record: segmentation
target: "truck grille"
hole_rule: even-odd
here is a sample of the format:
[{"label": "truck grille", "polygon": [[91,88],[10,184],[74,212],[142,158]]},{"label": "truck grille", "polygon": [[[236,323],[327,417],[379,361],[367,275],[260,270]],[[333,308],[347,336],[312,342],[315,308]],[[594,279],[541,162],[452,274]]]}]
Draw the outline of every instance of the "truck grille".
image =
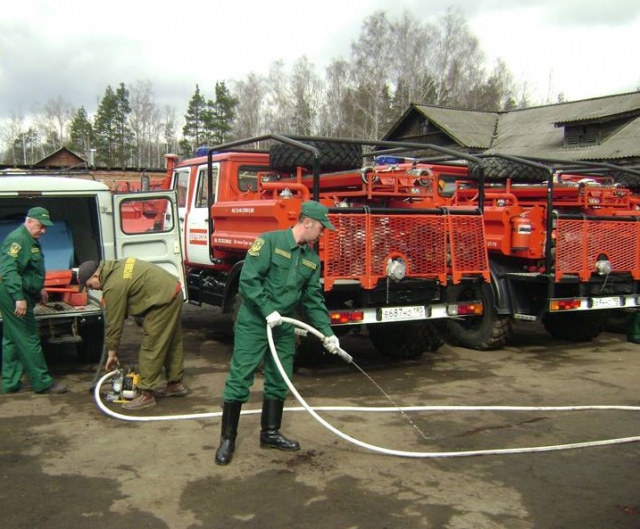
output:
[{"label": "truck grille", "polygon": [[560,281],[563,276],[570,274],[578,275],[582,281],[587,281],[595,271],[595,264],[599,255],[604,254],[611,263],[614,273],[630,273],[636,281],[640,278],[640,261],[639,257],[640,239],[640,223],[614,220],[574,219],[568,219],[558,218],[556,228],[556,281]]},{"label": "truck grille", "polygon": [[478,215],[425,215],[329,214],[331,221],[336,228],[335,232],[326,231],[324,251],[324,273],[325,287],[328,291],[336,280],[358,280],[365,289],[373,289],[381,279],[386,278],[386,269],[389,259],[398,258],[405,262],[407,270],[406,277],[436,280],[445,285],[450,281],[457,283],[465,275],[483,275],[488,280],[488,261],[484,241],[482,217]]}]

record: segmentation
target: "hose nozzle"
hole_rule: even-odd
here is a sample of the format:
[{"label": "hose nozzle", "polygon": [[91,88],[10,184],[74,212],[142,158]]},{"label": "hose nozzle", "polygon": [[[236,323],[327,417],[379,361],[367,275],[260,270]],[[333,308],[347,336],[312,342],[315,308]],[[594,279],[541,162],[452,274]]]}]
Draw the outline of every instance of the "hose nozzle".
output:
[{"label": "hose nozzle", "polygon": [[348,363],[352,363],[353,359],[351,355],[350,355],[345,351],[339,347],[335,350],[334,354],[338,355],[341,358],[346,362]]}]

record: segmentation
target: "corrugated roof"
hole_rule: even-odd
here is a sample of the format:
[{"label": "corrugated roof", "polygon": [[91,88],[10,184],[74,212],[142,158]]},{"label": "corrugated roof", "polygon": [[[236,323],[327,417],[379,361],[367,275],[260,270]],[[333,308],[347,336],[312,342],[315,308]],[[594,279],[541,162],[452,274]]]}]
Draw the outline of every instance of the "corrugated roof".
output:
[{"label": "corrugated roof", "polygon": [[607,97],[519,110],[502,114],[499,119],[496,137],[488,154],[498,152],[510,154],[573,160],[578,159],[598,160],[623,158],[640,156],[640,116],[634,119],[600,144],[589,146],[566,147],[564,137],[566,130],[555,123],[577,123],[633,111],[640,110],[640,93]]},{"label": "corrugated roof", "polygon": [[[556,118],[554,123],[566,123],[595,120],[610,116],[618,115],[640,110],[640,92],[631,93],[608,96],[552,105],[556,112]],[[523,109],[522,112],[526,111],[528,109]]]},{"label": "corrugated roof", "polygon": [[490,147],[493,134],[499,114],[494,112],[472,111],[422,105],[415,105],[416,109],[460,144],[472,148],[486,149]]},{"label": "corrugated roof", "polygon": [[[571,160],[609,160],[625,158],[640,158],[640,91],[572,102],[521,109],[505,112],[481,112],[421,105],[413,106],[463,147],[484,149],[487,154],[496,153]],[[567,147],[564,140],[565,128],[559,124],[573,124],[626,115],[630,121],[598,145],[574,147]],[[639,113],[638,117],[633,116],[635,112]]]}]

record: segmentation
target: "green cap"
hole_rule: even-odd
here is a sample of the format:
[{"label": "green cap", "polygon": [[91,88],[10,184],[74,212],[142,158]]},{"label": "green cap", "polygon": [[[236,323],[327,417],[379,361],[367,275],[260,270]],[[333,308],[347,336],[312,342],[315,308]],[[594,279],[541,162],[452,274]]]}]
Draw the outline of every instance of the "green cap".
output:
[{"label": "green cap", "polygon": [[332,231],[335,231],[335,227],[333,225],[329,220],[328,215],[328,208],[322,204],[318,202],[314,201],[307,201],[302,204],[301,213],[306,216],[312,219],[320,221],[324,227]]},{"label": "green cap", "polygon": [[42,207],[32,207],[27,213],[27,217],[34,219],[38,221],[45,226],[53,226],[53,222],[50,219],[49,211]]},{"label": "green cap", "polygon": [[79,267],[77,274],[77,278],[79,285],[79,291],[82,292],[86,285],[87,280],[93,276],[99,267],[99,262],[91,260],[82,263]]}]

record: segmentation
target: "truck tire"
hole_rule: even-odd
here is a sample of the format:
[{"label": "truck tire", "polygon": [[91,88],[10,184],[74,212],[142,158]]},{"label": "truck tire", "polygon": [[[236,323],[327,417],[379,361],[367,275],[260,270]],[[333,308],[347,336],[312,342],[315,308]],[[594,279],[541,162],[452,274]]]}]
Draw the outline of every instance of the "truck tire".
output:
[{"label": "truck tire", "polygon": [[615,171],[612,176],[615,183],[620,185],[630,190],[635,194],[638,194],[640,191],[640,175],[633,174],[629,173],[625,173],[621,171]]},{"label": "truck tire", "polygon": [[82,341],[76,343],[76,350],[81,360],[87,362],[95,362],[100,361],[103,352],[104,342],[104,329],[102,324],[98,323],[91,323],[81,326],[79,332]]},{"label": "truck tire", "polygon": [[634,310],[622,309],[605,310],[603,331],[614,333],[627,334],[632,323],[635,314]]},{"label": "truck tire", "polygon": [[[319,162],[320,170],[326,172],[342,171],[362,167],[362,145],[339,142],[310,141],[305,143],[318,149],[320,153]],[[314,163],[314,157],[312,153],[284,143],[277,143],[270,148],[270,167],[276,171],[295,172],[297,167],[303,167],[312,171]]]},{"label": "truck tire", "polygon": [[[488,157],[482,159],[482,165],[486,182],[505,182],[509,177],[513,183],[540,183],[548,180],[549,174],[546,170],[499,157]],[[469,175],[473,178],[478,178],[479,174],[479,166],[474,162],[469,162]]]},{"label": "truck tire", "polygon": [[434,322],[428,321],[416,321],[414,322],[402,322],[371,325],[367,327],[370,340],[379,353],[386,357],[404,359],[417,359],[425,352],[436,352],[444,342],[440,330]]},{"label": "truck tire", "polygon": [[471,285],[463,285],[453,288],[450,293],[450,301],[477,300],[479,297],[483,305],[483,314],[479,316],[469,316],[458,319],[448,319],[446,325],[446,339],[449,344],[477,350],[492,350],[501,348],[508,343],[514,333],[514,325],[513,318],[509,315],[501,315],[496,312],[491,286],[485,283],[479,289]]},{"label": "truck tire", "polygon": [[601,333],[604,328],[605,315],[603,311],[594,311],[590,312],[580,311],[575,312],[557,313],[552,314],[548,313],[543,316],[542,322],[545,328],[550,335],[557,339],[574,342],[588,342],[595,338]]}]

